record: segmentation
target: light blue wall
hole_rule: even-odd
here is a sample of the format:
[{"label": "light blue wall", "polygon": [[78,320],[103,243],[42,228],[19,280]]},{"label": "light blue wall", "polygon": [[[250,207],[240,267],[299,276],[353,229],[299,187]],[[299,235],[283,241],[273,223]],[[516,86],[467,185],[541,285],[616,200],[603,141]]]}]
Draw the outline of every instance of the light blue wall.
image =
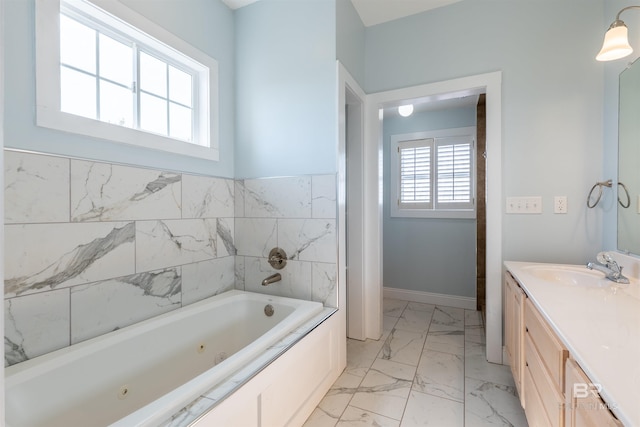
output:
[{"label": "light blue wall", "polygon": [[226,177],[234,177],[234,73],[234,31],[233,12],[218,0],[165,0],[152,2],[141,0],[122,0],[125,4],[216,59],[219,65],[220,101],[220,160],[216,162],[141,148],[42,128],[35,125],[35,61],[34,14],[35,6],[33,0],[6,0],[5,5],[5,21],[3,25],[5,44],[5,88],[5,146],[9,147],[97,160]]},{"label": "light blue wall", "polygon": [[[366,89],[368,93],[501,70],[503,74],[502,103],[503,204],[505,196],[542,196],[544,213],[540,215],[502,215],[503,243],[503,259],[519,260],[581,263],[592,258],[603,245],[603,213],[601,209],[587,209],[585,201],[590,187],[603,177],[603,65],[594,60],[606,25],[603,21],[603,2],[599,0],[538,0],[477,0],[460,2],[418,15],[368,28],[366,35]],[[568,196],[569,213],[564,215],[553,214],[552,204],[554,195]]]},{"label": "light blue wall", "polygon": [[365,75],[365,28],[351,0],[336,0],[337,24],[336,32],[337,42],[337,58],[361,87],[364,87]]},{"label": "light blue wall", "polygon": [[397,116],[383,119],[383,172],[384,176],[383,215],[383,285],[387,287],[468,297],[475,297],[476,281],[476,219],[429,219],[390,217],[390,141],[392,135],[472,126],[476,124],[476,107],[468,107],[454,109],[416,113],[407,118]]},{"label": "light blue wall", "polygon": [[335,0],[262,0],[236,11],[237,74],[236,85],[236,177],[241,178],[309,174],[335,173],[337,145],[336,56],[336,17]]}]

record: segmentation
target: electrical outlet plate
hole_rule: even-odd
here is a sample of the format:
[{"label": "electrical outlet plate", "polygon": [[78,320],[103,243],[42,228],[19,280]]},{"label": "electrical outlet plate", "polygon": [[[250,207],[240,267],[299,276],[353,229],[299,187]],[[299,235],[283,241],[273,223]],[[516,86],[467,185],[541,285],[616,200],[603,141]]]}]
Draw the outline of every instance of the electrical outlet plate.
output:
[{"label": "electrical outlet plate", "polygon": [[554,199],[554,213],[559,214],[565,214],[568,212],[567,197],[565,196],[555,196]]},{"label": "electrical outlet plate", "polygon": [[525,197],[507,197],[506,204],[506,213],[511,214],[538,214],[542,213],[542,198],[539,196],[527,196]]}]

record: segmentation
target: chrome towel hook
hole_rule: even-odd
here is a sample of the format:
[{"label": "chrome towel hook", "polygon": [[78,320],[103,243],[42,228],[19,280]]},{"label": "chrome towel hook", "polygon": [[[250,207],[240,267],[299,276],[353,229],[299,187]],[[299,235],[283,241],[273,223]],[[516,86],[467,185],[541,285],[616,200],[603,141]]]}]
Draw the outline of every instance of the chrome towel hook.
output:
[{"label": "chrome towel hook", "polygon": [[[602,195],[603,191],[603,187],[612,188],[612,180],[610,179],[603,182],[596,182],[589,192],[587,199],[587,208],[593,208],[600,202]],[[596,188],[598,188],[598,194],[593,203],[589,202],[592,200],[593,193]]]}]

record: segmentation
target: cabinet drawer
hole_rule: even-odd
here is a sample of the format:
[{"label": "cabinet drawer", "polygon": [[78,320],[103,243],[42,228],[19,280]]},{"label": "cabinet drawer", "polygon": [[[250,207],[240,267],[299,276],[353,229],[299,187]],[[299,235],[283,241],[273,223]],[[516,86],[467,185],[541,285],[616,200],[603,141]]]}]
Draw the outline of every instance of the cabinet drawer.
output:
[{"label": "cabinet drawer", "polygon": [[[564,425],[564,415],[563,411],[564,405],[564,399],[546,370],[542,365],[542,361],[529,336],[525,337],[525,365],[530,374],[533,385],[536,390],[549,421],[549,426],[560,427]],[[527,392],[526,396],[528,408],[529,402],[529,395]]]},{"label": "cabinet drawer", "polygon": [[568,356],[568,352],[547,324],[538,311],[533,305],[529,299],[525,299],[524,320],[526,335],[530,337],[533,346],[537,351],[540,356],[543,365],[548,372],[557,390],[561,393],[564,389],[564,363]]},{"label": "cabinet drawer", "polygon": [[545,410],[540,396],[533,382],[531,373],[529,367],[525,366],[523,374],[523,388],[526,398],[525,414],[529,427],[549,427],[551,424]]}]

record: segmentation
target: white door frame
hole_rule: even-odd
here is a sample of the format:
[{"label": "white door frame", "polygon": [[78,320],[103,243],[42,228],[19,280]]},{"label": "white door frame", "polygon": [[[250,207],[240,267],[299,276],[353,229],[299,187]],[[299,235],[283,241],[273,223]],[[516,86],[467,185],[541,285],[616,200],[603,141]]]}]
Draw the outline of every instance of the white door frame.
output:
[{"label": "white door frame", "polygon": [[[0,164],[4,164],[4,107],[5,103],[4,86],[4,72],[5,68],[4,47],[4,37],[0,37]],[[5,412],[4,407],[5,398],[4,393],[4,369],[0,374],[0,425],[4,425],[4,416]],[[0,231],[0,273],[4,278],[4,227]],[[0,330],[4,332],[4,303],[0,307]],[[4,225],[4,197],[0,201],[0,219]],[[0,0],[0,23],[4,24],[4,2]],[[0,188],[4,188],[4,172],[0,177]],[[4,346],[2,350],[4,361]]]},{"label": "white door frame", "polygon": [[382,272],[382,129],[379,111],[382,106],[397,105],[400,101],[468,91],[476,91],[480,88],[486,95],[486,149],[487,155],[486,188],[487,194],[486,325],[486,357],[489,362],[502,363],[502,226],[501,222],[502,208],[502,106],[502,72],[495,72],[377,93],[367,95],[365,113],[364,175],[365,183],[363,191],[365,205],[363,222],[365,229],[365,249],[364,253],[366,290],[364,318],[367,338],[379,338],[382,333],[382,293],[383,289]]},{"label": "white door frame", "polygon": [[[347,190],[347,176],[349,171],[350,181],[364,185],[362,150],[364,135],[364,113],[366,94],[339,61],[337,65],[338,85],[338,109],[339,113],[338,130],[338,246],[339,258],[338,262],[339,308],[344,311],[346,335],[350,338],[362,340],[367,339],[365,316],[366,311],[365,296],[368,289],[365,288],[364,276],[365,266],[363,252],[365,245],[363,233],[365,229],[360,221],[353,221],[354,217],[360,216],[364,206],[364,199],[362,193]],[[351,207],[351,214],[347,220],[346,207],[348,202]],[[347,122],[347,110],[351,113]],[[347,159],[347,150],[352,151]],[[349,265],[349,274],[347,274],[347,261]]]}]

